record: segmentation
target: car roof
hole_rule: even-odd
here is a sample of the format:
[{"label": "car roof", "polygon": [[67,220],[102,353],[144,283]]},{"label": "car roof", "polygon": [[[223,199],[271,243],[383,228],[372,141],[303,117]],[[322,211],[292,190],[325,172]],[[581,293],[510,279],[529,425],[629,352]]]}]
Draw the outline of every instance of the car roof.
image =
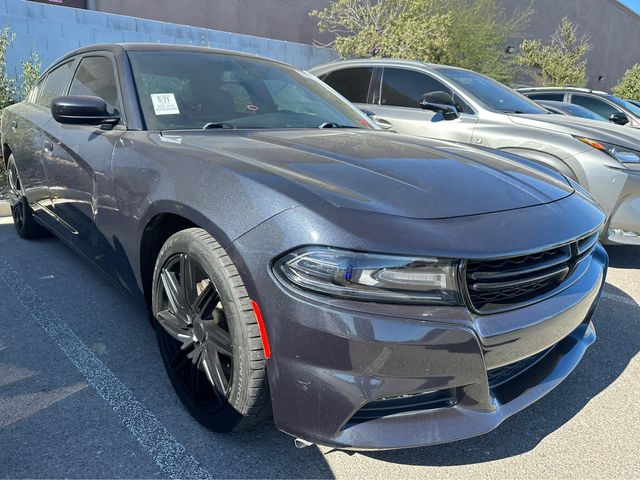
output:
[{"label": "car roof", "polygon": [[601,95],[609,95],[608,92],[589,89],[587,88],[564,86],[566,87],[524,87],[515,89],[519,92],[528,92],[526,93],[535,92],[561,91],[572,92],[591,93]]},{"label": "car roof", "polygon": [[101,51],[102,52],[107,51],[116,54],[122,54],[128,51],[154,51],[199,52],[219,54],[266,61],[288,66],[292,66],[287,63],[261,56],[237,51],[212,48],[200,46],[158,43],[109,43],[107,44],[96,44],[90,45],[71,51],[52,63],[48,70],[60,63],[68,59],[81,54]]},{"label": "car roof", "polygon": [[460,70],[467,70],[462,68],[447,65],[430,63],[426,62],[411,60],[388,58],[364,58],[360,59],[342,59],[317,66],[310,69],[310,71],[320,70],[324,70],[330,67],[338,67],[343,66],[345,67],[361,65],[386,66],[414,67],[434,69],[444,68]]}]

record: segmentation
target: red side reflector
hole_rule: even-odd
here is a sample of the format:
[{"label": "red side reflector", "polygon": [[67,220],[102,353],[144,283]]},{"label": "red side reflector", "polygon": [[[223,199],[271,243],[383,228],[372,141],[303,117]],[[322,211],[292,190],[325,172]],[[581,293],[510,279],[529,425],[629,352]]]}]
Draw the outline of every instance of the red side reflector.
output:
[{"label": "red side reflector", "polygon": [[270,347],[264,323],[259,306],[257,304],[255,301],[251,300],[251,304],[258,324],[264,351],[265,359],[270,359],[271,355]]}]

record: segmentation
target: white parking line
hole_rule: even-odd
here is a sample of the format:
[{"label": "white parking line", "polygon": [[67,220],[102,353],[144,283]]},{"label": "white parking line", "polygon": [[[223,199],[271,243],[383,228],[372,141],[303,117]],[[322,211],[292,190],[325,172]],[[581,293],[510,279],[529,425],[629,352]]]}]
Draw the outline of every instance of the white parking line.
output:
[{"label": "white parking line", "polygon": [[621,303],[628,305],[634,306],[638,306],[638,302],[634,301],[633,299],[614,294],[606,292],[603,292],[602,297],[605,298]]},{"label": "white parking line", "polygon": [[0,278],[34,319],[53,340],[82,375],[112,409],[129,430],[144,450],[149,453],[162,472],[171,478],[211,478],[210,474],[190,455],[186,451],[185,447],[174,438],[153,414],[146,409],[135,397],[132,393],[84,343],[37,294],[18,273],[4,259],[0,257]]}]

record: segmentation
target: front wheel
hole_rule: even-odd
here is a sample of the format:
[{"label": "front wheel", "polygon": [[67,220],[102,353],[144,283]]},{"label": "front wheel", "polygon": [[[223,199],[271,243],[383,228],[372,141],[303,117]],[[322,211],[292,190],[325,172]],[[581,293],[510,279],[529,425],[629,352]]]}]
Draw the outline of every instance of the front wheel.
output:
[{"label": "front wheel", "polygon": [[152,305],[160,351],[168,374],[176,392],[191,414],[206,427],[219,432],[237,431],[257,424],[270,416],[264,354],[259,329],[248,295],[236,268],[222,247],[204,229],[192,228],[177,233],[170,237],[161,250],[156,262],[152,291]]}]

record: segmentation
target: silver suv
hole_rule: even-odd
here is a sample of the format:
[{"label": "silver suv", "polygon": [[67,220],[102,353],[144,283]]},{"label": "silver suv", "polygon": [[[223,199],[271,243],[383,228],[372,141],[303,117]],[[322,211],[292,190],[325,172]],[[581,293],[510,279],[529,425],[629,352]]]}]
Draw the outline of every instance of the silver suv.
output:
[{"label": "silver suv", "polygon": [[459,68],[411,61],[368,59],[335,62],[314,68],[310,71],[367,113],[383,128],[407,134],[460,142],[497,149],[519,155],[554,168],[586,188],[610,216],[601,238],[604,243],[640,245],[640,136],[635,129],[627,129],[593,120],[550,114],[538,104],[509,88],[483,75]]},{"label": "silver suv", "polygon": [[559,101],[578,105],[591,111],[615,124],[624,125],[635,128],[640,128],[640,107],[626,100],[606,92],[574,87],[527,87],[516,90],[531,99],[536,101],[543,100]]}]

